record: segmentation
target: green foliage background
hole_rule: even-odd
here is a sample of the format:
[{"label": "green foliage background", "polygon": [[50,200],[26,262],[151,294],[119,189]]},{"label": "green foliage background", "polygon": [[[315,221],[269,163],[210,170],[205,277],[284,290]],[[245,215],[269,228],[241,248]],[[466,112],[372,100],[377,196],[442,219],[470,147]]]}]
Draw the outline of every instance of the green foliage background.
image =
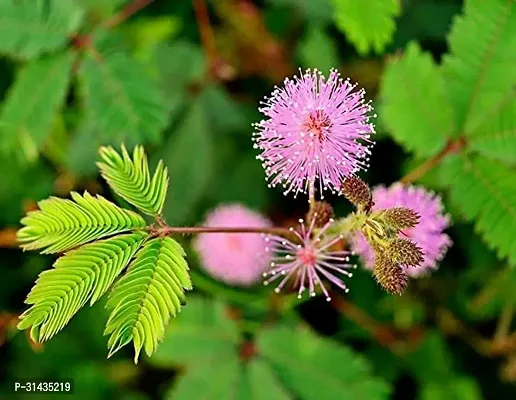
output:
[{"label": "green foliage background", "polygon": [[[516,4],[515,0],[372,0],[365,3],[347,0],[211,0],[203,1],[57,0],[0,0],[0,322],[0,395],[7,394],[16,378],[74,378],[76,398],[83,399],[416,399],[516,399],[516,324],[511,323],[516,299],[516,173]],[[376,107],[378,135],[366,180],[372,185],[409,179],[441,193],[454,222],[450,232],[454,245],[436,273],[412,282],[407,293],[400,297],[389,296],[360,268],[349,283],[350,294],[331,305],[318,298],[300,302],[291,295],[278,296],[260,286],[245,290],[227,286],[204,274],[186,238],[176,238],[186,249],[194,288],[181,314],[169,324],[156,354],[135,366],[128,348],[106,360],[106,338],[101,335],[109,315],[104,298],[78,312],[65,329],[44,345],[33,344],[25,333],[15,328],[18,316],[27,309],[23,303],[39,272],[51,268],[54,257],[20,252],[13,239],[21,217],[39,201],[52,195],[68,198],[71,191],[97,193],[124,206],[146,204],[146,194],[128,190],[118,198],[101,179],[95,164],[99,145],[144,144],[153,169],[163,158],[170,186],[165,204],[158,201],[141,209],[150,215],[162,208],[169,225],[197,225],[211,208],[222,202],[240,202],[269,216],[279,225],[287,226],[306,212],[306,199],[282,197],[281,190],[269,190],[251,142],[251,123],[259,120],[258,101],[298,67],[316,67],[325,72],[333,66],[365,87]],[[351,210],[344,198],[329,198],[340,216]],[[134,252],[139,239],[127,234],[127,252]],[[150,3],[128,19],[123,11],[144,3]],[[105,165],[101,173],[116,182],[119,177]],[[162,191],[163,164],[153,190]],[[203,17],[203,4],[207,5],[210,26]]]}]

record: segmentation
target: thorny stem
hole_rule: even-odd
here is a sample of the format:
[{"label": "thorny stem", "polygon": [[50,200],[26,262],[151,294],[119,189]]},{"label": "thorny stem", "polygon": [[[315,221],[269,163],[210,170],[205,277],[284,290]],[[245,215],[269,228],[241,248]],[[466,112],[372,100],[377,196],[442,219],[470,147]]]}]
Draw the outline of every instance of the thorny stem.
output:
[{"label": "thorny stem", "polygon": [[438,153],[417,167],[400,180],[405,184],[410,184],[417,180],[423,176],[436,166],[444,159],[449,155],[453,153],[457,153],[461,151],[466,145],[466,141],[463,137],[456,139],[450,139],[444,148]]},{"label": "thorny stem", "polygon": [[118,25],[126,20],[134,14],[148,5],[155,0],[134,0],[125,7],[118,13],[114,15],[108,19],[103,24],[105,28],[109,29],[114,27]]}]

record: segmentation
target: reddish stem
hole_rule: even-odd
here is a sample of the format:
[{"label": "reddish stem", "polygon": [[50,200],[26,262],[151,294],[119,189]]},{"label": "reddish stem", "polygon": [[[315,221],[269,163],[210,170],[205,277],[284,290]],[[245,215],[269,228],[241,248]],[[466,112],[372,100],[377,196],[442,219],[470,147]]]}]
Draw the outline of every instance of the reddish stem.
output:
[{"label": "reddish stem", "polygon": [[456,139],[450,139],[444,148],[438,153],[417,167],[400,180],[405,184],[410,184],[419,179],[440,163],[440,162],[450,154],[457,153],[463,149],[466,145],[466,141],[463,137]]},{"label": "reddish stem", "polygon": [[122,10],[105,21],[103,25],[107,29],[113,28],[121,23],[126,20],[134,14],[148,5],[155,0],[135,0],[129,4],[125,7]]},{"label": "reddish stem", "polygon": [[242,227],[177,227],[166,226],[159,228],[151,228],[151,231],[157,235],[161,235],[164,236],[172,234],[188,234],[211,233],[259,233],[283,236],[288,235],[291,233],[288,229],[276,227],[270,228]]}]

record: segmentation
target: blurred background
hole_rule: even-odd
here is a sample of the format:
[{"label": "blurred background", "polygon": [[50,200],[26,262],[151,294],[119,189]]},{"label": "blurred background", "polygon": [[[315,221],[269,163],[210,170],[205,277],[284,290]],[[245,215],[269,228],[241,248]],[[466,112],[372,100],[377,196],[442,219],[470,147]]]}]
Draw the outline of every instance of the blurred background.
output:
[{"label": "blurred background", "polygon": [[[17,1],[0,0],[0,127],[0,393],[6,393],[15,378],[74,378],[77,399],[424,399],[516,399],[516,334],[512,320],[515,302],[516,273],[496,254],[497,244],[488,246],[475,231],[475,218],[448,194],[440,166],[447,133],[431,135],[417,104],[403,108],[402,115],[413,116],[422,131],[430,133],[420,150],[398,126],[392,107],[395,92],[415,91],[415,100],[425,102],[425,88],[432,85],[430,78],[411,75],[410,60],[392,70],[392,79],[385,79],[387,68],[401,58],[411,41],[428,54],[428,69],[435,68],[450,49],[448,37],[456,17],[466,10],[459,0],[379,0],[364,2],[345,0],[137,0]],[[41,271],[51,267],[56,258],[18,250],[15,235],[21,217],[49,195],[67,197],[71,190],[98,193],[122,205],[99,176],[95,164],[99,145],[144,144],[152,164],[162,158],[170,170],[170,187],[164,215],[169,225],[197,225],[217,204],[238,203],[267,216],[278,226],[290,226],[307,212],[306,198],[283,196],[281,189],[269,189],[251,141],[252,123],[259,121],[258,102],[286,77],[310,66],[326,73],[332,66],[364,88],[378,115],[376,141],[368,173],[361,176],[371,185],[391,184],[431,159],[425,174],[416,174],[417,183],[440,193],[454,224],[448,232],[455,244],[431,276],[412,280],[406,294],[394,297],[381,290],[368,271],[359,268],[349,284],[350,294],[331,304],[320,298],[298,301],[292,293],[278,295],[259,283],[244,289],[219,281],[203,269],[187,237],[180,237],[187,250],[195,288],[183,313],[173,322],[157,354],[134,365],[130,346],[107,360],[106,339],[102,334],[107,316],[103,301],[81,310],[58,336],[43,344],[33,343],[25,332],[16,330],[17,316],[26,309],[24,299]],[[471,2],[490,4],[475,23],[488,31],[500,8],[509,13],[501,23],[507,45],[496,56],[515,54],[516,3],[496,0]],[[327,197],[340,217],[352,210],[342,197]],[[34,37],[29,21],[38,23],[46,29]],[[483,49],[484,38],[472,39],[470,45]],[[491,69],[489,74],[505,74],[504,70]],[[25,18],[15,7],[25,7]]]}]

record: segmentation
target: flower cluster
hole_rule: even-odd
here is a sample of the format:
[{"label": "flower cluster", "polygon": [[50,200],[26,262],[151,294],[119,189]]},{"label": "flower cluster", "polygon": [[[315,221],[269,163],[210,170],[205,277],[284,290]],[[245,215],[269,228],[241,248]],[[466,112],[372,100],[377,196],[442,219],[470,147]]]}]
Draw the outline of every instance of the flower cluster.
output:
[{"label": "flower cluster", "polygon": [[292,191],[295,195],[304,191],[318,179],[320,190],[327,189],[338,193],[343,179],[360,170],[366,170],[372,142],[369,137],[375,132],[367,114],[373,109],[370,104],[365,102],[363,90],[355,91],[356,85],[351,84],[349,80],[343,80],[337,70],[332,70],[327,81],[320,71],[309,69],[299,77],[285,79],[283,88],[276,87],[271,96],[264,101],[259,110],[267,117],[255,125],[256,130],[254,134],[255,148],[261,149],[261,153],[257,158],[262,161],[271,187],[283,182],[287,194]]},{"label": "flower cluster", "polygon": [[[298,229],[291,228],[287,236],[265,235],[264,239],[250,233],[201,235],[195,243],[205,267],[212,275],[228,283],[246,285],[256,282],[262,273],[266,284],[278,281],[276,292],[280,292],[290,280],[297,289],[299,297],[306,291],[313,297],[319,289],[330,301],[330,291],[323,281],[329,282],[347,292],[343,277],[351,277],[354,265],[349,263],[350,252],[344,249],[342,239],[346,238],[382,287],[391,293],[402,294],[408,283],[408,277],[420,276],[435,268],[451,244],[450,238],[442,232],[450,225],[439,197],[420,188],[396,184],[388,188],[381,186],[371,192],[368,185],[355,175],[358,171],[367,170],[374,127],[369,121],[372,108],[364,99],[364,91],[342,78],[336,70],[331,70],[327,80],[319,71],[309,69],[298,76],[285,79],[283,87],[277,87],[258,109],[266,118],[254,125],[253,140],[271,187],[282,184],[286,193],[310,193],[310,206],[305,223],[302,219]],[[208,217],[207,226],[228,226],[233,224],[267,228],[271,225],[265,218],[234,204],[217,210]],[[335,222],[332,205],[315,199],[316,187],[322,200],[324,190],[342,194],[356,207],[356,212]]]}]

